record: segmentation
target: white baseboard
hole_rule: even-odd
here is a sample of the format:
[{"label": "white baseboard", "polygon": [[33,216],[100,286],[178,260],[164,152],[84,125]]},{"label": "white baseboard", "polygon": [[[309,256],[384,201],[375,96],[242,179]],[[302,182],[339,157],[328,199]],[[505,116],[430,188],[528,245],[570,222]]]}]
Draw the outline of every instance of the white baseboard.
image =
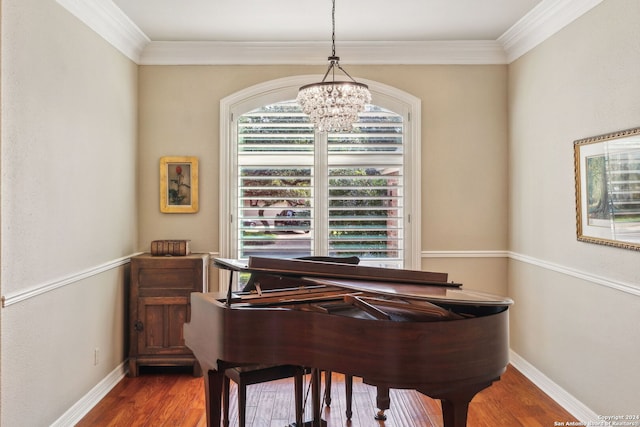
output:
[{"label": "white baseboard", "polygon": [[[586,425],[591,425],[598,421],[598,415],[565,390],[512,350],[510,350],[510,363],[519,371],[538,387],[566,410],[580,421]],[[557,420],[560,422],[567,420]]]},{"label": "white baseboard", "polygon": [[125,360],[93,388],[83,397],[77,402],[58,419],[50,425],[53,427],[66,427],[75,425],[109,393],[124,377],[128,371],[127,364],[127,360]]}]

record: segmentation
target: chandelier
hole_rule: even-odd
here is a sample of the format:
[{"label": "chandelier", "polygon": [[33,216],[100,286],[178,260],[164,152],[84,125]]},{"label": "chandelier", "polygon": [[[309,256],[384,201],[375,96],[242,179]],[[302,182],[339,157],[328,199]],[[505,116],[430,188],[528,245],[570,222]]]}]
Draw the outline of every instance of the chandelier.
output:
[{"label": "chandelier", "polygon": [[[300,87],[297,98],[297,102],[301,107],[303,112],[309,116],[316,129],[321,132],[347,132],[353,130],[353,124],[358,121],[358,113],[364,111],[365,105],[371,101],[371,96],[367,85],[356,82],[339,64],[340,57],[336,56],[335,47],[335,0],[332,0],[332,54],[328,58],[329,66],[321,82],[305,85]],[[336,68],[348,77],[351,81],[335,81]],[[327,81],[328,75],[331,75],[331,80]]]}]

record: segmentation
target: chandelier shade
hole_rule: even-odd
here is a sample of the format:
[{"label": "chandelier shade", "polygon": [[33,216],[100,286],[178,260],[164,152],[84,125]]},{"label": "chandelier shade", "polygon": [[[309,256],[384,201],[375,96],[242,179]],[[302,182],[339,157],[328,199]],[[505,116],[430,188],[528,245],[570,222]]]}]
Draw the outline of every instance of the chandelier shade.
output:
[{"label": "chandelier shade", "polygon": [[[328,57],[329,66],[321,82],[305,85],[299,88],[297,101],[304,113],[308,115],[317,130],[321,132],[350,132],[353,128],[353,124],[358,121],[358,114],[364,111],[366,104],[371,103],[371,95],[366,84],[356,82],[339,64],[340,58],[335,55],[335,0],[333,0],[332,17],[333,30],[332,35],[332,55]],[[350,81],[335,81],[335,75],[336,68],[348,77]],[[327,81],[328,75],[331,75],[331,80]]]}]

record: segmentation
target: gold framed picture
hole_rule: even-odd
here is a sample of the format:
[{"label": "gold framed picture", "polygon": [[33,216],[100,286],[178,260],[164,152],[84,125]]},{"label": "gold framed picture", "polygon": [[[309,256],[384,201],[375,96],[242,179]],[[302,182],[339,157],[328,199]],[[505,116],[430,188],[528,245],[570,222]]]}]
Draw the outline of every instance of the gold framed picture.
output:
[{"label": "gold framed picture", "polygon": [[640,250],[640,127],[582,139],[574,142],[574,152],[576,199],[577,237],[580,241],[636,250]]},{"label": "gold framed picture", "polygon": [[160,211],[164,213],[197,213],[199,208],[198,199],[198,161],[197,157],[183,156],[167,156],[160,159]]}]

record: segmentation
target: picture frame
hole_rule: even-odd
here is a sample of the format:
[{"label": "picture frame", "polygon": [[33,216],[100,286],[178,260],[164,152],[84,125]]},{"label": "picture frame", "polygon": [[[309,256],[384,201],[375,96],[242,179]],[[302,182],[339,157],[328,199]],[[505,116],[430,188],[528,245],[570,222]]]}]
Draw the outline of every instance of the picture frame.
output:
[{"label": "picture frame", "polygon": [[574,141],[574,156],[577,238],[580,241],[640,251],[640,127],[621,131],[595,136]]},{"label": "picture frame", "polygon": [[198,158],[190,156],[165,156],[160,159],[160,211],[164,213],[197,213],[199,208],[198,191]]}]

